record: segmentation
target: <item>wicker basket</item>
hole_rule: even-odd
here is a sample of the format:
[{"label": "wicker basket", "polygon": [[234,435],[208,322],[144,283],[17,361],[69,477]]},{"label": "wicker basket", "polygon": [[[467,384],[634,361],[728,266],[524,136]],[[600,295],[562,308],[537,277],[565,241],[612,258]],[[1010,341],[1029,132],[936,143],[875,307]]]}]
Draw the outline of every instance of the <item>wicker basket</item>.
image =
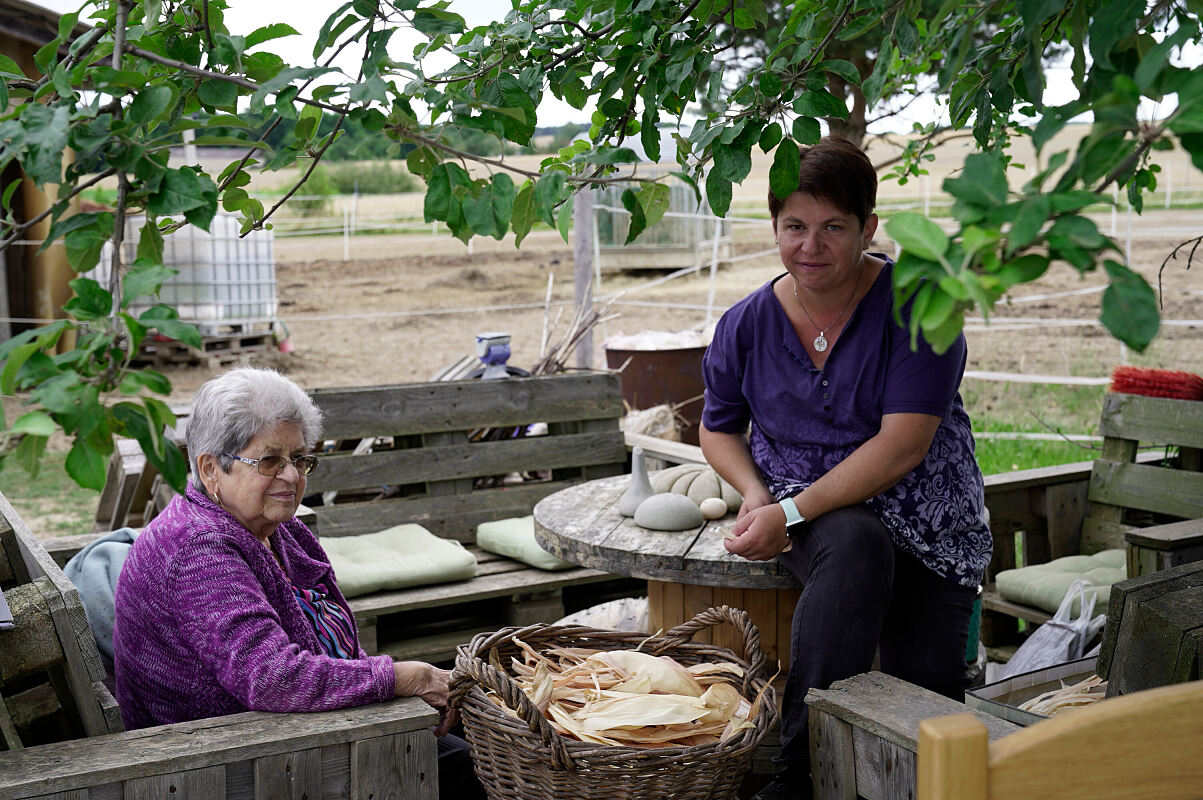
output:
[{"label": "wicker basket", "polygon": [[[765,658],[759,646],[759,632],[743,611],[724,606],[707,610],[663,636],[571,626],[535,625],[476,635],[469,644],[459,647],[451,688],[451,704],[460,709],[478,775],[492,800],[617,800],[621,798],[669,798],[673,799],[734,798],[759,743],[777,720],[776,696],[765,672]],[[752,726],[724,743],[689,747],[642,748],[623,746],[601,746],[560,736],[508,674],[498,672],[488,662],[490,649],[496,648],[503,664],[520,652],[513,639],[517,638],[537,650],[554,645],[608,650],[640,648],[654,655],[668,655],[686,665],[710,660],[737,664],[746,670],[741,690],[750,699],[763,689],[763,698]],[[745,655],[742,659],[728,649],[690,641],[696,632],[727,621],[742,631]],[[492,689],[519,717],[506,713],[484,695]]]}]

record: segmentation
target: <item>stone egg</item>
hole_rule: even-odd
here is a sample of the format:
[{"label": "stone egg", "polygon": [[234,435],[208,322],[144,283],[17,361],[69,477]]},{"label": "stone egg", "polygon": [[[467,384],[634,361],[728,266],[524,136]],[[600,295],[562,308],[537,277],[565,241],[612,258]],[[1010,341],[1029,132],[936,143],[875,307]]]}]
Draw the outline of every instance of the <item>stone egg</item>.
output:
[{"label": "stone egg", "polygon": [[724,516],[728,511],[728,505],[721,497],[710,497],[701,501],[699,507],[703,517],[708,520],[717,519]]},{"label": "stone egg", "polygon": [[641,527],[652,530],[677,531],[700,527],[703,522],[702,513],[697,505],[685,495],[670,493],[653,494],[641,502],[634,514],[634,522]]}]

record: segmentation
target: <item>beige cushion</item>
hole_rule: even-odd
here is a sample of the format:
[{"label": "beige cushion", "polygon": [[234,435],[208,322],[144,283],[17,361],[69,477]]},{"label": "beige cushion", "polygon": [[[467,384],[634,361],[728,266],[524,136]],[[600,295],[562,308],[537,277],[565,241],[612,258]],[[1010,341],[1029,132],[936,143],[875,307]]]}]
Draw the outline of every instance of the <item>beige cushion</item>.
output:
[{"label": "beige cushion", "polygon": [[321,543],[328,556],[341,591],[348,598],[377,591],[471,579],[476,573],[476,558],[457,541],[438,537],[418,524],[404,524],[374,533],[354,536],[322,538]]},{"label": "beige cushion", "polygon": [[[996,579],[998,592],[1005,599],[1042,609],[1055,614],[1072,583],[1079,579],[1086,579],[1097,594],[1094,610],[1095,615],[1107,612],[1111,584],[1126,579],[1126,553],[1124,549],[1111,549],[1089,556],[1080,555],[1061,557],[1050,562],[998,572]],[[1080,613],[1080,600],[1075,600],[1072,612],[1076,615]]]},{"label": "beige cushion", "polygon": [[517,560],[540,569],[549,570],[560,570],[576,566],[549,553],[540,546],[534,537],[533,516],[519,517],[480,523],[477,528],[476,543],[481,549]]}]

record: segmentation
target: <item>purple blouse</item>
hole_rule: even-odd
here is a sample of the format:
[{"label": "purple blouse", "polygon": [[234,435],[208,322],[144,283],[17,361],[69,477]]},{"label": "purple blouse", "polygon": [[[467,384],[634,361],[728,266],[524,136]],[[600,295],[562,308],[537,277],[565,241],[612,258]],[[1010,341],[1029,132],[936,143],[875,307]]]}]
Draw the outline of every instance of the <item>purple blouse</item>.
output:
[{"label": "purple blouse", "polygon": [[866,501],[890,531],[897,546],[910,553],[935,572],[964,586],[978,586],[991,557],[992,541],[986,521],[982,475],[974,457],[975,442],[958,390],[967,357],[963,335],[942,355],[936,355],[920,336],[918,351],[911,351],[909,333],[893,320],[892,261],[882,254],[874,254],[888,262],[867,294],[861,299],[821,369],[815,366],[772,291],[778,276],[729,309],[720,320],[704,359],[705,401],[702,422],[712,432],[748,433],[751,454],[770,491],[778,498],[799,493],[879,432],[882,416],[891,413],[924,413],[943,418],[925,459],[892,488]]},{"label": "purple blouse", "polygon": [[250,532],[196,488],[189,485],[186,496],[176,496],[135,541],[119,577],[115,595],[114,651],[117,695],[125,725],[129,729],[255,710],[284,712],[328,710],[386,700],[394,696],[395,679],[389,656],[368,657],[354,640],[353,659],[328,656],[297,601],[293,588],[329,587],[329,598],[354,619],[337,585],[329,563],[315,536],[295,517],[279,526],[270,538],[284,568]]}]

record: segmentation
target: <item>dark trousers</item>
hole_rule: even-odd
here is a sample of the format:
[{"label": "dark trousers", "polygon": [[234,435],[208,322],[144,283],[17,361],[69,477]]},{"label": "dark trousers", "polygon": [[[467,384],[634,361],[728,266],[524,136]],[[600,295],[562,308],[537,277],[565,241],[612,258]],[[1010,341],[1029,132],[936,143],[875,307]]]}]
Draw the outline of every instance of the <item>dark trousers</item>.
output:
[{"label": "dark trousers", "polygon": [[827,689],[832,682],[871,670],[878,649],[881,671],[961,701],[968,684],[965,655],[975,590],[944,579],[895,546],[886,527],[866,505],[832,511],[815,520],[789,551],[777,557],[798,577],[804,587],[792,621],[791,664],[784,693],[779,764],[787,775],[802,781],[809,772],[808,712],[804,700],[809,688]]},{"label": "dark trousers", "polygon": [[436,737],[437,749],[439,796],[440,800],[484,800],[486,796],[483,787],[475,774],[468,742],[459,736],[450,733],[443,737]]}]

